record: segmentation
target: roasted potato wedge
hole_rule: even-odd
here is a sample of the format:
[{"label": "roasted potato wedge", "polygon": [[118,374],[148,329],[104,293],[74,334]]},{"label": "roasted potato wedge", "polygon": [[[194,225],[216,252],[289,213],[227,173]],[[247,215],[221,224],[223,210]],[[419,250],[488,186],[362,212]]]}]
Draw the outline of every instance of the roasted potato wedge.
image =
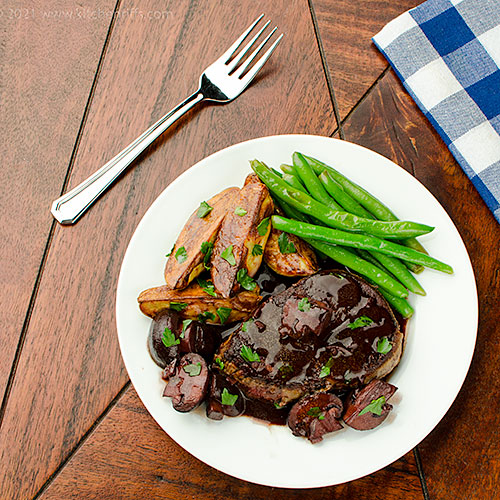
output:
[{"label": "roasted potato wedge", "polygon": [[220,324],[221,321],[217,311],[220,308],[227,308],[231,311],[224,324],[247,320],[262,298],[257,287],[254,291],[242,291],[230,299],[219,296],[214,297],[203,290],[198,283],[191,283],[188,287],[182,290],[172,290],[166,285],[145,290],[138,296],[139,307],[144,314],[152,318],[169,309],[178,311],[182,318],[205,321],[210,324]]},{"label": "roasted potato wedge", "polygon": [[261,182],[258,176],[254,173],[249,173],[245,179],[243,186],[244,187],[249,184],[255,182]]},{"label": "roasted potato wedge", "polygon": [[264,261],[273,271],[280,275],[290,277],[308,276],[313,274],[318,271],[318,266],[315,253],[309,245],[302,239],[292,234],[287,234],[288,241],[295,247],[295,252],[287,253],[282,253],[279,244],[279,239],[284,232],[272,228],[264,252]]},{"label": "roasted potato wedge", "polygon": [[246,178],[245,184],[234,201],[234,208],[228,212],[222,224],[213,249],[211,261],[211,273],[212,281],[217,291],[224,297],[229,297],[240,289],[240,283],[236,280],[239,269],[246,269],[248,276],[253,277],[256,273],[262,261],[263,253],[271,227],[270,220],[267,226],[258,227],[260,223],[271,215],[274,209],[273,202],[266,186],[258,180],[255,175],[251,175]]},{"label": "roasted potato wedge", "polygon": [[200,218],[197,214],[198,208],[190,217],[183,228],[167,261],[164,273],[167,286],[172,289],[183,289],[204,270],[204,253],[200,250],[203,242],[214,242],[223,220],[228,210],[233,206],[233,202],[240,190],[234,186],[219,193],[206,202],[213,208],[206,216]]}]

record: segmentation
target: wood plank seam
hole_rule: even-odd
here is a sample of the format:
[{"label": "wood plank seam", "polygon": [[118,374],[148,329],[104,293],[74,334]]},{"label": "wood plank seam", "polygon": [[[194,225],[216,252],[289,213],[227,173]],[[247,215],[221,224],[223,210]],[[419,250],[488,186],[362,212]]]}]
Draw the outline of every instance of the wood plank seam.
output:
[{"label": "wood plank seam", "polygon": [[37,493],[33,496],[32,500],[37,500],[56,478],[66,465],[83,445],[100,423],[106,418],[109,413],[129,388],[131,385],[130,379],[122,388],[98,417],[59,465],[43,484]]},{"label": "wood plank seam", "polygon": [[[390,70],[390,65],[387,66],[363,95],[359,100],[351,109],[343,120],[341,122],[341,128],[343,124],[347,122],[356,109],[363,103],[370,94],[377,86],[382,79]],[[420,481],[424,500],[430,500],[430,498],[428,490],[425,476],[417,445],[413,450],[414,456],[416,463],[418,474]],[[413,176],[416,177],[415,167],[412,161],[410,161]]]},{"label": "wood plank seam", "polygon": [[[28,327],[40,284],[48,254],[54,234],[56,222],[53,219],[49,232],[31,296],[29,302],[25,318],[18,343],[0,408],[0,428],[2,425],[6,408],[19,361],[22,351]],[[78,130],[72,153],[68,164],[68,168],[61,188],[60,195],[62,195],[67,187],[82,135],[90,107],[94,94],[100,72],[116,16],[113,15],[108,29],[89,94],[84,110],[80,126]],[[118,11],[121,0],[116,1],[114,12]]]},{"label": "wood plank seam", "polygon": [[362,96],[358,101],[350,110],[341,122],[342,126],[346,123],[353,113],[363,102],[369,95],[379,82],[385,75],[390,69],[389,63],[384,70],[380,74],[368,89]]},{"label": "wood plank seam", "polygon": [[0,407],[0,428],[2,426],[6,408],[16,372],[26,335],[27,330],[39,288],[48,253],[55,229],[55,221],[52,222],[47,240],[37,274],[25,317],[21,330],[20,337],[16,349],[9,376]]},{"label": "wood plank seam", "polygon": [[116,19],[116,14],[119,10],[121,0],[116,0],[116,2],[113,13],[103,46],[89,94],[89,96],[84,111],[79,129],[77,135],[74,148],[71,156],[66,174],[61,191],[60,195],[64,194],[70,179],[76,157],[87,119],[88,115],[93,99],[98,80],[109,43]]},{"label": "wood plank seam", "polygon": [[[165,104],[162,98],[165,94],[168,88],[167,81],[169,76],[174,70],[179,52],[182,52],[182,48],[184,41],[184,35],[191,23],[197,5],[191,1],[184,16],[184,21],[181,29],[177,36],[173,51],[173,56],[169,61],[168,66],[163,71],[163,77],[161,82],[161,86],[151,112],[151,117],[160,116],[166,113],[165,108]],[[178,122],[170,129],[170,133],[172,133],[172,128],[175,129],[185,124],[188,120],[184,119]],[[191,112],[200,112],[201,108],[191,110]],[[143,153],[147,153],[148,147]],[[153,143],[152,148],[156,147]],[[203,104],[207,104],[205,101]]]},{"label": "wood plank seam", "polygon": [[[343,120],[340,120],[339,114],[329,70],[326,60],[317,25],[317,21],[311,0],[308,0],[316,36],[325,74],[333,105],[338,127],[329,137],[333,137],[338,132],[341,140],[345,140],[343,129],[343,124],[347,122],[353,113],[362,103],[368,96],[390,69],[389,63],[354,106],[352,107]],[[430,500],[429,494],[423,469],[417,445],[413,450],[423,494],[424,500]],[[413,176],[415,177],[415,169],[412,161],[411,163]],[[386,468],[392,470],[391,465]]]},{"label": "wood plank seam", "polygon": [[340,115],[330,74],[320,34],[317,20],[312,0],[308,0],[308,3],[315,35],[317,42],[323,69],[333,108],[335,117],[337,122],[337,129],[330,135],[334,135],[338,131],[340,139],[344,139],[344,135],[342,127],[342,123],[340,119]]},{"label": "wood plank seam", "polygon": [[[402,471],[396,467],[395,467],[391,464],[384,467],[378,471],[374,471],[373,475],[381,470],[385,470],[389,471],[393,473],[401,473]],[[415,477],[419,477],[418,472],[408,471],[410,470],[406,470],[405,469],[404,474]],[[396,462],[400,460],[398,458],[398,460]],[[405,456],[401,457],[402,458]]]},{"label": "wood plank seam", "polygon": [[418,448],[418,444],[413,450],[416,464],[421,484],[424,500],[430,500],[430,496],[428,491],[427,484],[422,464],[419,451]]}]

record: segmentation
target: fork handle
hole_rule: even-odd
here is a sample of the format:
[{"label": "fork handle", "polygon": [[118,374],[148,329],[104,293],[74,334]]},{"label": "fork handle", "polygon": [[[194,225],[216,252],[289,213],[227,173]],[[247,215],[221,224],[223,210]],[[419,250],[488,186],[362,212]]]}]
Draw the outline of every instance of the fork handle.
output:
[{"label": "fork handle", "polygon": [[59,223],[66,225],[75,223],[92,204],[113,182],[129,165],[141,153],[169,127],[195,105],[202,101],[205,97],[198,90],[162,117],[129,145],[103,166],[88,178],[76,187],[53,202],[51,210],[52,214]]}]

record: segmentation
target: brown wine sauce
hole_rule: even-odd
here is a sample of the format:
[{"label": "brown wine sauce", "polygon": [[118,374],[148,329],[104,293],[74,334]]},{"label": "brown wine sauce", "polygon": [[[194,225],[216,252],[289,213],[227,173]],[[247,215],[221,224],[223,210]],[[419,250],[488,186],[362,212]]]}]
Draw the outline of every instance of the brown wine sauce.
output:
[{"label": "brown wine sauce", "polygon": [[[281,425],[286,425],[288,414],[292,404],[279,409],[272,403],[248,398],[243,395],[245,406],[242,414],[270,424]],[[284,291],[299,280],[300,278],[291,279],[274,274],[266,265],[262,264],[261,268],[255,279],[261,290],[261,294],[264,298]],[[400,314],[394,311],[394,314],[399,324],[400,330],[405,335],[407,321]],[[240,323],[222,332],[221,336],[223,341],[239,328]],[[346,397],[348,391],[330,391],[342,398]]]}]

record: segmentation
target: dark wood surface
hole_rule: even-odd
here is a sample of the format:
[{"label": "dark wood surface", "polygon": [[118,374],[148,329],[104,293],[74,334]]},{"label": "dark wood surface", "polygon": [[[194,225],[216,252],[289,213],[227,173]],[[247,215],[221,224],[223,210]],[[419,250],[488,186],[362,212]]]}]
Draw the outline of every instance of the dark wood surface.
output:
[{"label": "dark wood surface", "polygon": [[[43,493],[40,499],[95,498],[124,499],[148,498],[163,499],[197,498],[215,500],[223,498],[253,500],[264,500],[273,497],[282,499],[299,500],[304,498],[315,500],[327,498],[389,500],[403,498],[411,500],[423,499],[413,452],[407,455],[382,471],[353,482],[335,487],[300,490],[279,489],[256,485],[230,477],[207,466],[193,457],[173,442],[147,413],[134,390],[130,387]],[[86,471],[82,478],[81,471]]]},{"label": "dark wood surface", "polygon": [[[0,20],[0,52],[1,75],[0,82],[2,138],[0,142],[0,152],[3,167],[0,171],[0,207],[2,230],[0,281],[1,285],[0,332],[0,394],[2,398],[5,392],[25,323],[29,320],[31,296],[36,292],[37,279],[53,223],[53,219],[47,209],[54,198],[61,194],[75,142],[82,120],[109,26],[109,19],[68,19],[63,22],[49,14],[64,8],[63,2],[53,2],[49,8],[44,1],[34,1],[21,7],[15,2],[2,2]],[[113,9],[114,2],[87,1],[88,9],[97,9],[99,2],[103,9]]]},{"label": "dark wood surface", "polygon": [[330,77],[340,116],[343,120],[374,84],[384,69],[388,67],[388,62],[371,42],[371,38],[381,30],[388,22],[409,9],[421,3],[419,0],[402,0],[395,2],[380,0],[353,1],[349,0],[311,0],[312,10],[316,17],[326,64]]},{"label": "dark wood surface", "polygon": [[[396,4],[386,1],[303,0],[272,2],[185,1],[141,2],[140,13],[130,14],[136,5],[125,0],[117,2],[85,2],[80,13],[54,1],[50,8],[37,3],[26,19],[1,19],[3,52],[1,89],[4,130],[0,145],[5,159],[0,182],[3,236],[2,261],[3,302],[0,365],[0,389],[4,395],[0,416],[0,499],[67,498],[132,499],[141,498],[317,498],[404,499],[498,498],[497,485],[500,468],[498,395],[500,383],[495,373],[500,354],[500,330],[498,326],[500,230],[495,220],[455,161],[369,40],[389,20],[415,4],[408,0]],[[153,421],[129,384],[118,350],[114,318],[115,289],[122,257],[136,225],[153,200],[179,174],[201,158],[230,144],[259,136],[291,132],[331,135],[338,131],[336,113],[342,119],[340,135],[388,156],[417,177],[441,202],[455,222],[467,246],[475,270],[481,307],[478,342],[470,373],[454,405],[436,429],[412,452],[378,473],[344,485],[305,491],[268,488],[233,479],[199,462],[175,444]],[[52,199],[83,180],[146,127],[193,90],[199,74],[258,13],[265,12],[287,35],[260,78],[231,105],[201,107],[164,135],[74,227],[53,225],[48,210]],[[114,8],[121,14],[112,19],[108,13]],[[60,17],[71,10],[77,18]]]}]

